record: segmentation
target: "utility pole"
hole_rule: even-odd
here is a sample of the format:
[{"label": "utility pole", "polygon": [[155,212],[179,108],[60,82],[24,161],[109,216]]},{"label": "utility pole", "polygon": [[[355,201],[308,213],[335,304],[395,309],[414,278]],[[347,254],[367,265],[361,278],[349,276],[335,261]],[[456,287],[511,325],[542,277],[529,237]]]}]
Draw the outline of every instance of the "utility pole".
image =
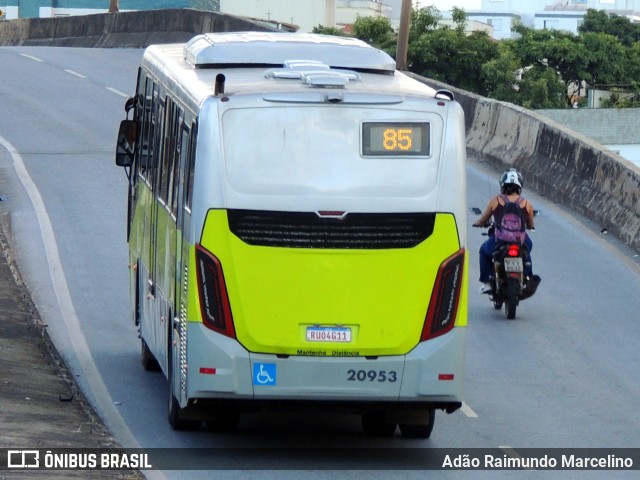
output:
[{"label": "utility pole", "polygon": [[115,13],[119,11],[119,0],[110,0],[109,7],[109,13]]},{"label": "utility pole", "polygon": [[411,0],[403,0],[402,2],[400,22],[398,34],[398,38],[396,54],[396,68],[399,70],[407,70],[407,60],[409,29],[410,18],[412,5],[411,4]]}]

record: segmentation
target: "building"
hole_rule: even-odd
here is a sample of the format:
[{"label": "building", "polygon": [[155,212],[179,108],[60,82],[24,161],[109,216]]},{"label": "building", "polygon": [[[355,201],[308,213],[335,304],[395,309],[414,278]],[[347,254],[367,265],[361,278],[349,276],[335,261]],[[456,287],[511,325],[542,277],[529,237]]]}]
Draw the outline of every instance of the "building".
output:
[{"label": "building", "polygon": [[398,26],[400,14],[398,11],[396,25],[394,25],[393,13],[394,9],[392,3],[402,4],[402,0],[262,0],[220,0],[220,11],[226,14],[273,20],[297,25],[300,32],[311,32],[315,26],[333,27],[340,28],[354,23],[358,17],[385,17],[391,20],[392,26]]},{"label": "building", "polygon": [[[351,25],[356,21],[358,17],[385,17],[392,21],[392,6],[388,4],[388,0],[383,1],[381,0],[337,0],[336,5],[336,26],[340,28],[346,25]],[[399,13],[398,16],[398,21],[395,27],[399,25]]]},{"label": "building", "polygon": [[220,12],[232,15],[273,20],[297,25],[302,32],[311,32],[315,26],[336,27],[336,20],[337,0],[307,0],[303,1],[297,0],[220,0]]},{"label": "building", "polygon": [[[491,26],[493,30],[493,38],[502,39],[514,38],[515,34],[511,30],[511,26],[514,21],[518,21],[526,26],[537,29],[550,29],[565,30],[576,34],[588,9],[601,10],[629,18],[633,22],[640,22],[640,0],[482,0],[480,10],[466,11],[469,21],[477,21]],[[442,12],[444,18],[450,18],[452,12]]]}]

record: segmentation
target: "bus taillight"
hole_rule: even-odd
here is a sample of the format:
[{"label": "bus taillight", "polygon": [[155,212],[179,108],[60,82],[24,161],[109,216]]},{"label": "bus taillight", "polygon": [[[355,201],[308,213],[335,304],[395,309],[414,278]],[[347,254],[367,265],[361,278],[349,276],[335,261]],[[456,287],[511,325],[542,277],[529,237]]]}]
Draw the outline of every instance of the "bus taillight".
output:
[{"label": "bus taillight", "polygon": [[454,327],[458,306],[462,284],[465,252],[464,248],[460,250],[448,258],[440,265],[425,320],[421,337],[421,341],[428,340],[444,334],[450,331]]},{"label": "bus taillight", "polygon": [[215,331],[231,338],[235,338],[235,332],[230,304],[227,291],[222,268],[220,262],[216,257],[199,245],[196,245],[196,256],[198,289],[201,308],[202,319],[205,326]]}]

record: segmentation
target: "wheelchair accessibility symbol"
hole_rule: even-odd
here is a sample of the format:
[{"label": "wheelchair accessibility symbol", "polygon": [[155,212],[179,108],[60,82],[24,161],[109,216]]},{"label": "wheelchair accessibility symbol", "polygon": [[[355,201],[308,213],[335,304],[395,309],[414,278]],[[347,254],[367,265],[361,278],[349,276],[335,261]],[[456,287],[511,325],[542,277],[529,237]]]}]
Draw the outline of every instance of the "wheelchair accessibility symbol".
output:
[{"label": "wheelchair accessibility symbol", "polygon": [[253,384],[256,385],[268,386],[272,386],[276,384],[276,364],[259,363],[255,363],[253,369]]}]

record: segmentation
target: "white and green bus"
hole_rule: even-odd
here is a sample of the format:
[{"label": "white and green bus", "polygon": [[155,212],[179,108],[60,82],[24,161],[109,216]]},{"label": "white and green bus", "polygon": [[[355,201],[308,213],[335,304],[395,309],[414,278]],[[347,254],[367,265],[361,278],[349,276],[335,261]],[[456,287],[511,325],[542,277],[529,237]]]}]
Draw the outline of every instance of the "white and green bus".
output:
[{"label": "white and green bus", "polygon": [[392,436],[399,425],[403,437],[430,437],[436,409],[450,413],[461,407],[467,312],[466,191],[464,117],[460,106],[448,91],[437,91],[397,71],[392,57],[355,39],[308,34],[244,32],[199,35],[186,44],[148,46],[140,64],[136,93],[124,106],[133,118],[122,121],[115,162],[126,169],[129,180],[128,230],[132,316],[140,332],[143,367],[161,369],[169,380],[168,415],[173,429],[185,429],[204,423],[213,430],[233,430],[241,413],[258,409],[329,408],[361,415],[366,433]]}]

